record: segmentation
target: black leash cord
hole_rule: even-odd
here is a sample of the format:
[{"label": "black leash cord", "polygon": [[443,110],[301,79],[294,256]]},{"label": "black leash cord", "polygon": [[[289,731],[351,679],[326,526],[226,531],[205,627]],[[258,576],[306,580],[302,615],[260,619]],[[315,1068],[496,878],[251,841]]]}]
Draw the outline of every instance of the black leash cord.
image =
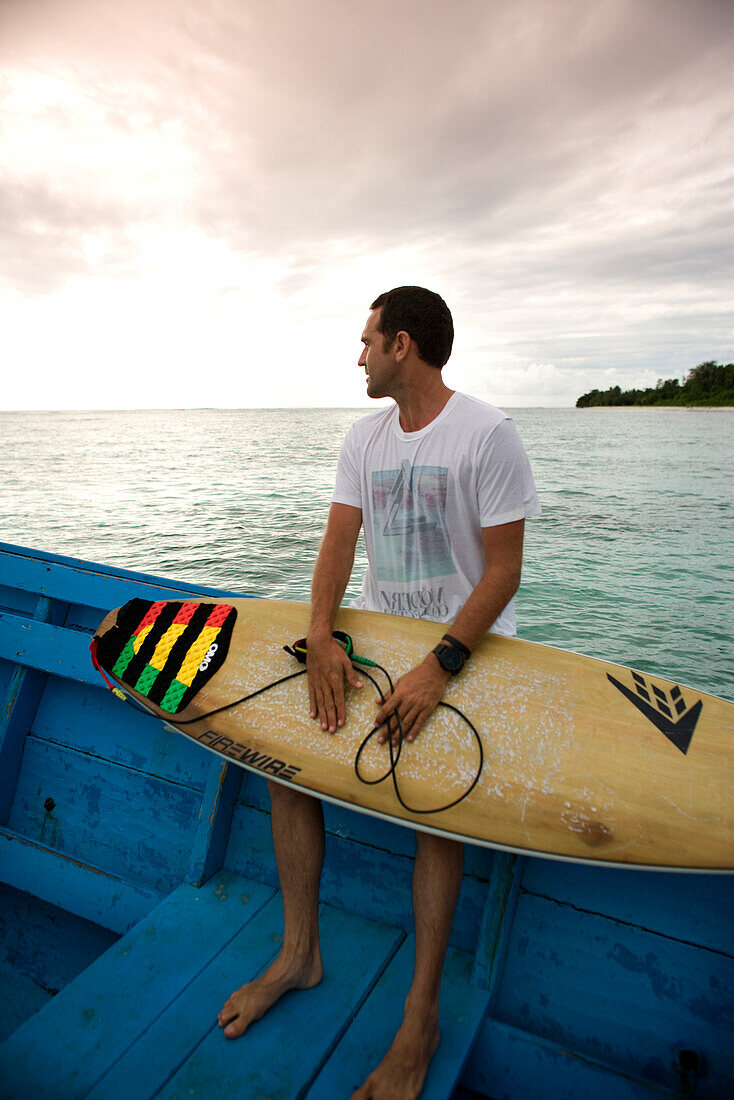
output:
[{"label": "black leash cord", "polygon": [[[359,765],[362,753],[371,739],[383,726],[375,726],[361,742],[355,757],[355,772],[359,780],[366,785],[376,785],[391,777],[395,794],[401,806],[408,812],[418,815],[440,813],[457,805],[467,797],[478,783],[483,768],[484,756],[483,745],[480,735],[471,721],[460,709],[449,703],[439,701],[438,705],[456,713],[467,725],[476,739],[479,750],[479,763],[472,783],[459,797],[444,805],[427,809],[421,809],[411,806],[405,801],[400,792],[396,770],[403,746],[402,723],[398,714],[390,715],[385,724],[388,728],[388,743],[390,755],[390,767],[381,777],[371,780],[366,779],[360,774]],[[400,735],[396,752],[393,745],[390,722],[394,716]],[[376,688],[383,703],[385,698],[379,686],[372,676],[361,667],[357,670],[369,679]],[[376,667],[385,675],[392,691],[394,687],[390,674],[381,666],[375,663]]]},{"label": "black leash cord", "polygon": [[153,713],[136,699],[123,692],[125,701],[146,716],[154,720],[167,722],[172,725],[179,726],[191,724],[205,720],[220,713],[231,709],[262,694],[266,691],[281,684],[306,674],[306,668],[276,680],[258,689],[251,693],[213,710],[186,720],[171,718],[161,718]]},{"label": "black leash cord", "polygon": [[233,708],[260,695],[274,687],[301,676],[305,675],[307,670],[305,668],[276,680],[236,700],[197,717],[191,719],[180,721],[175,721],[171,724],[178,725],[185,725],[190,724],[204,720],[222,712]]},{"label": "black leash cord", "polygon": [[[483,768],[484,756],[483,745],[480,735],[470,720],[460,709],[449,703],[440,701],[438,705],[456,713],[467,725],[476,739],[479,750],[479,764],[472,783],[459,797],[444,805],[428,809],[415,808],[406,803],[400,792],[396,770],[402,750],[402,723],[399,715],[390,715],[385,723],[374,727],[363,739],[356,753],[354,764],[356,777],[365,785],[376,785],[392,777],[394,791],[399,803],[407,812],[418,815],[439,813],[454,807],[466,798],[478,783]],[[387,725],[390,767],[380,778],[370,780],[363,777],[359,769],[360,759],[364,750],[371,739],[383,726]],[[182,726],[199,722],[236,707],[277,686],[306,674],[307,668],[298,671],[278,679],[236,700],[203,714],[187,720],[160,719],[136,700],[125,694],[125,700],[142,713],[156,720],[164,720],[175,726]],[[352,668],[369,679],[378,692],[381,702],[385,703],[385,697],[377,681],[360,665],[353,662]],[[391,721],[394,716],[401,736],[396,751],[392,741]],[[392,693],[394,686],[390,673],[375,661],[371,663],[385,675]]]}]

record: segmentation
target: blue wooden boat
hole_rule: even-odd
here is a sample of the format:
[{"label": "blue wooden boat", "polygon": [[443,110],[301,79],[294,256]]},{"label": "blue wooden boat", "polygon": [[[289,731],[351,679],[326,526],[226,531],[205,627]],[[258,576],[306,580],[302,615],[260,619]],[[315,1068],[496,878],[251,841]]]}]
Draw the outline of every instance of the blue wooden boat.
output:
[{"label": "blue wooden boat", "polygon": [[[87,653],[91,634],[107,610],[137,594],[152,598],[223,592],[0,544],[0,982],[0,1096],[7,1098],[146,1097],[348,1097],[382,1053],[397,1025],[412,963],[410,892],[413,835],[409,830],[327,805],[327,847],[322,889],[322,922],[326,977],[316,989],[286,997],[239,1041],[227,1042],[216,1025],[216,1012],[233,988],[263,968],[278,949],[281,919],[264,781],[157,726],[112,696],[94,670]],[[731,1097],[734,1079],[732,923],[734,884],[731,876],[627,871],[508,855],[470,848],[444,978],[441,1011],[442,1042],[423,1092],[424,1097],[573,1098]]]}]

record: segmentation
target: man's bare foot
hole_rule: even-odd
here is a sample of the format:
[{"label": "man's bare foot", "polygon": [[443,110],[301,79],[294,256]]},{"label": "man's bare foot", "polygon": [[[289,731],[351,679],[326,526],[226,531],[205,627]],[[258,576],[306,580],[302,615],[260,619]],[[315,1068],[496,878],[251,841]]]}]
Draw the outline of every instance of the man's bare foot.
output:
[{"label": "man's bare foot", "polygon": [[282,951],[268,969],[259,977],[235,991],[229,998],[218,1015],[219,1026],[224,1028],[225,1038],[232,1039],[242,1036],[251,1023],[261,1018],[270,1007],[284,994],[290,990],[312,988],[321,981],[323,970],[320,954],[303,962],[293,962],[284,959]]},{"label": "man's bare foot", "polygon": [[439,1044],[439,1030],[436,1023],[429,1024],[424,1021],[416,1023],[404,1021],[390,1048],[380,1064],[370,1075],[362,1087],[353,1094],[352,1100],[418,1100],[431,1060]]}]

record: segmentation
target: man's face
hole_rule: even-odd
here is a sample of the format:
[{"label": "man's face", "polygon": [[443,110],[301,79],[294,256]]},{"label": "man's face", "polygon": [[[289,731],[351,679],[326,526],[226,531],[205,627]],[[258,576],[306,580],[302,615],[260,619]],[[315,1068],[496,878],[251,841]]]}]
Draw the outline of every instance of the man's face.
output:
[{"label": "man's face", "polygon": [[392,350],[384,350],[384,337],[378,330],[381,309],[371,311],[361,338],[364,347],[357,363],[365,369],[367,377],[367,395],[373,398],[391,396],[391,383],[394,378],[396,365]]}]

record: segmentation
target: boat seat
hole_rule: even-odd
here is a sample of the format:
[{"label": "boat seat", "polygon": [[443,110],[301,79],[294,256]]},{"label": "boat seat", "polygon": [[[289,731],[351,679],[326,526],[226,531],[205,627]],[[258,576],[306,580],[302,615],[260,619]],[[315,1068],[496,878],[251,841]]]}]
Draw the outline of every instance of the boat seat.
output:
[{"label": "boat seat", "polygon": [[[282,921],[281,899],[274,889],[222,870],[199,889],[185,884],[174,891],[0,1046],[0,1097],[14,1100],[50,1098],[184,1098],[256,1097],[262,1100],[347,1098],[380,1059],[399,1023],[413,963],[413,937],[400,929],[322,905],[320,920],[325,977],[315,989],[285,996],[238,1041],[225,1040],[216,1022],[217,1013],[232,989],[260,973],[280,949]],[[455,1090],[487,1009],[488,994],[470,983],[473,960],[467,953],[449,949],[445,967],[440,1006],[442,1042],[432,1064],[422,1098],[445,1100]]]}]

